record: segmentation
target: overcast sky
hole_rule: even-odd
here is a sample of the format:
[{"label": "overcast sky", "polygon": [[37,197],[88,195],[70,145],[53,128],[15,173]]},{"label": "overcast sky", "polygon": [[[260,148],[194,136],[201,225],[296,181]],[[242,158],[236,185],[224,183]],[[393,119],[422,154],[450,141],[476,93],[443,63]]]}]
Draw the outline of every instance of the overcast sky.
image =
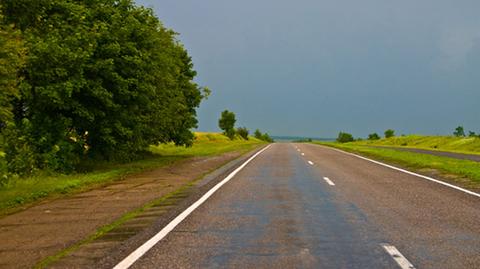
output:
[{"label": "overcast sky", "polygon": [[244,125],[251,129],[259,128],[274,135],[293,135],[319,137],[335,137],[339,131],[348,131],[358,137],[392,128],[399,134],[450,134],[457,125],[464,125],[466,130],[480,131],[480,1],[476,0],[360,0],[241,0],[137,0],[137,3],[153,8],[166,27],[174,29],[192,57],[198,74],[197,83],[212,88],[212,95],[199,109],[200,131],[216,131],[218,118],[221,111],[228,108],[236,113],[239,125]]}]

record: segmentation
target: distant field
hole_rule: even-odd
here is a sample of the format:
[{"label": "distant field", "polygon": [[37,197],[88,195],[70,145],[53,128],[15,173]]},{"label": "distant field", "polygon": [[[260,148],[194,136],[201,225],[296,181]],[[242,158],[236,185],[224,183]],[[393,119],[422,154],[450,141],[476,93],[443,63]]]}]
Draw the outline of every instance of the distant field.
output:
[{"label": "distant field", "polygon": [[193,146],[189,148],[180,147],[170,144],[150,147],[150,153],[145,154],[144,158],[140,160],[128,163],[118,163],[100,162],[84,164],[82,168],[85,172],[66,175],[40,173],[32,177],[26,178],[18,178],[8,183],[7,185],[0,187],[0,216],[13,211],[26,204],[42,199],[62,196],[95,188],[114,181],[122,179],[129,175],[172,164],[177,161],[191,157],[216,155],[236,151],[244,153],[266,142],[253,138],[248,140],[238,139],[232,141],[220,134],[210,133],[196,133],[196,139]]},{"label": "distant field", "polygon": [[447,151],[471,154],[480,154],[480,138],[476,137],[464,137],[442,136],[430,136],[411,135],[407,136],[393,137],[391,138],[371,141],[369,140],[365,140],[356,142],[353,144],[361,145],[384,146],[415,148],[433,150]]},{"label": "distant field", "polygon": [[[378,160],[398,165],[417,172],[434,176],[439,176],[445,179],[456,182],[465,187],[475,189],[480,189],[480,163],[474,161],[457,159],[417,153],[401,151],[393,149],[383,148],[376,148],[368,146],[370,143],[360,142],[345,143],[325,142],[316,141],[315,144],[324,145],[359,154]],[[382,144],[384,145],[393,146],[390,144]]]}]

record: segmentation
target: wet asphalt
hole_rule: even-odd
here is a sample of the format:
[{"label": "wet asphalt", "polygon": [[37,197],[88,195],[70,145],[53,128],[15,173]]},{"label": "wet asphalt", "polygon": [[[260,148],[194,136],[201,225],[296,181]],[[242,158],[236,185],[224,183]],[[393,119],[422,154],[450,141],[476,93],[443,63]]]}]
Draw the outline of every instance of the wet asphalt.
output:
[{"label": "wet asphalt", "polygon": [[[380,245],[385,243],[395,246],[416,268],[480,268],[480,208],[479,199],[449,188],[396,171],[318,145],[280,143],[273,145],[253,161],[180,224],[165,238],[135,263],[131,268],[400,268]],[[335,185],[329,185],[323,178],[328,177]]]}]

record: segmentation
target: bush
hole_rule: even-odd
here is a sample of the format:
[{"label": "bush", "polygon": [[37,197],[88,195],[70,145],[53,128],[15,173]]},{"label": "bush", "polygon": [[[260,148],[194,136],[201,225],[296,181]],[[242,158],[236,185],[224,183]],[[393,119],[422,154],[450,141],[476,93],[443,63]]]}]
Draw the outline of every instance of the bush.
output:
[{"label": "bush", "polygon": [[340,132],[338,135],[338,136],[336,140],[337,142],[342,143],[353,142],[354,140],[353,136],[351,134],[343,132]]},{"label": "bush", "polygon": [[234,127],[236,122],[235,114],[234,113],[227,110],[226,110],[221,113],[221,116],[218,123],[221,130],[222,129],[223,130],[225,135],[231,139],[233,139],[235,135],[235,131]]},{"label": "bush", "polygon": [[395,131],[391,129],[389,129],[384,132],[385,136],[385,138],[390,138],[395,136]]},{"label": "bush", "polygon": [[464,128],[463,126],[458,126],[453,133],[454,136],[459,137],[465,137],[465,133]]},{"label": "bush", "polygon": [[368,140],[379,140],[380,138],[380,137],[377,133],[373,133],[368,135]]},{"label": "bush", "polygon": [[248,135],[249,137],[249,130],[245,127],[239,127],[236,132],[239,136],[246,140],[250,139],[249,138]]}]

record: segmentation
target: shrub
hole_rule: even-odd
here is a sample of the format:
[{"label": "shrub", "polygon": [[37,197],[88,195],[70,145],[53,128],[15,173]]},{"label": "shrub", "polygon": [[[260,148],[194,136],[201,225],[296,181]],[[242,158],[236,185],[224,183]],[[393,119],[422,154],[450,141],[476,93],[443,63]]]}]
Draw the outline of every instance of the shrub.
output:
[{"label": "shrub", "polygon": [[391,129],[389,129],[384,132],[385,136],[385,138],[390,138],[395,136],[395,131]]},{"label": "shrub", "polygon": [[245,127],[239,127],[236,132],[239,136],[246,140],[250,139],[249,138],[248,135],[249,137],[249,130]]},{"label": "shrub", "polygon": [[464,128],[463,126],[458,126],[453,133],[454,136],[459,137],[465,137],[465,133]]},{"label": "shrub", "polygon": [[219,128],[223,130],[225,135],[231,139],[233,139],[235,135],[235,130],[234,128],[236,120],[235,115],[234,113],[227,110],[226,110],[221,113],[221,116],[219,120]]},{"label": "shrub", "polygon": [[368,135],[368,140],[379,140],[380,138],[380,137],[377,133],[373,133]]},{"label": "shrub", "polygon": [[337,137],[336,141],[341,143],[352,142],[354,141],[354,139],[352,135],[348,133],[342,132],[340,132]]}]

